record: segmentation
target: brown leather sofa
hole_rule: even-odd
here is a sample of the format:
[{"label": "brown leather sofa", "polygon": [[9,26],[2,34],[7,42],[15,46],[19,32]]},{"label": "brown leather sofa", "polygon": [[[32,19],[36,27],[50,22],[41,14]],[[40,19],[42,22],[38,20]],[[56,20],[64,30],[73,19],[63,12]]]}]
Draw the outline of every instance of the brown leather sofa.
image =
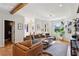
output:
[{"label": "brown leather sofa", "polygon": [[39,42],[34,44],[33,45],[31,40],[30,40],[22,42],[14,44],[13,45],[13,56],[37,56],[41,54],[42,54],[43,48],[43,46],[41,42]]}]

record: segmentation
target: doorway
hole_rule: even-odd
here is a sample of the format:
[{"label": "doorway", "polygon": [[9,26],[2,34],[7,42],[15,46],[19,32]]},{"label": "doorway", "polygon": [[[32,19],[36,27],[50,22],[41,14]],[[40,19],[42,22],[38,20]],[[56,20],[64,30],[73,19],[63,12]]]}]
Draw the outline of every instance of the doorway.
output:
[{"label": "doorway", "polygon": [[14,35],[15,37],[15,32],[14,27],[15,29],[14,25],[15,27],[15,22],[13,21],[5,20],[4,23],[4,34],[5,36],[4,37],[5,41],[4,39],[5,43],[5,46],[12,44],[12,43],[15,38]]}]

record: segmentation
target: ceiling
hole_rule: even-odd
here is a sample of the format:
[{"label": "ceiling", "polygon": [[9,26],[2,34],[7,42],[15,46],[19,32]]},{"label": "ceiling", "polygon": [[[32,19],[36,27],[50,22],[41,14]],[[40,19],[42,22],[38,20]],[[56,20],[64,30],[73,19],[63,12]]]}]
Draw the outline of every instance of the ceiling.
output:
[{"label": "ceiling", "polygon": [[29,4],[23,8],[23,9],[18,12],[20,14],[26,17],[29,16],[40,17],[38,16],[49,18],[54,19],[58,18],[56,19],[60,18],[71,17],[73,17],[77,14],[78,4],[72,3],[66,3],[62,4],[58,3],[32,3],[30,4]]},{"label": "ceiling", "polygon": [[7,11],[11,11],[18,3],[0,3],[0,8],[3,8],[7,10]]},{"label": "ceiling", "polygon": [[[75,17],[76,13],[77,13],[78,5],[79,4],[71,3],[63,3],[65,4],[59,3],[31,3],[27,5],[17,12],[17,14],[20,14],[24,16],[25,17],[31,17],[31,16],[36,18],[41,17],[53,19],[55,19],[58,18],[56,19],[60,18],[71,17]],[[18,3],[9,3],[5,4],[7,3],[2,3],[1,2],[0,7],[6,9],[7,11],[11,11],[17,4]]]}]

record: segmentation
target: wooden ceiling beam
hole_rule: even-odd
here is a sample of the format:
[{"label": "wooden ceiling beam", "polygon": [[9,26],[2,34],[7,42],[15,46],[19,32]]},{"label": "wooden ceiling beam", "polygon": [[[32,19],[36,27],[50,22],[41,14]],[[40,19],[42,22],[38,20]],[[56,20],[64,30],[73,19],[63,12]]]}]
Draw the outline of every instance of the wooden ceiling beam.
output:
[{"label": "wooden ceiling beam", "polygon": [[12,9],[10,13],[13,14],[14,14],[20,10],[21,9],[29,3],[20,3]]}]

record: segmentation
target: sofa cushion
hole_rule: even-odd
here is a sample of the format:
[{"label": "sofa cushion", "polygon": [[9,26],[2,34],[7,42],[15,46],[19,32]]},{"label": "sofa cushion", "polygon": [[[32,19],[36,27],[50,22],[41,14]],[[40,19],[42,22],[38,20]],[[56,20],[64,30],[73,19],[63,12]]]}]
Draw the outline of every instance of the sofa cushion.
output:
[{"label": "sofa cushion", "polygon": [[30,47],[32,46],[32,40],[26,40],[22,42],[19,43],[25,46]]},{"label": "sofa cushion", "polygon": [[17,42],[16,46],[24,50],[24,51],[28,51],[29,49],[29,48],[25,46],[18,43]]},{"label": "sofa cushion", "polygon": [[36,47],[40,45],[42,43],[39,42],[34,44],[30,47],[31,49]]}]

